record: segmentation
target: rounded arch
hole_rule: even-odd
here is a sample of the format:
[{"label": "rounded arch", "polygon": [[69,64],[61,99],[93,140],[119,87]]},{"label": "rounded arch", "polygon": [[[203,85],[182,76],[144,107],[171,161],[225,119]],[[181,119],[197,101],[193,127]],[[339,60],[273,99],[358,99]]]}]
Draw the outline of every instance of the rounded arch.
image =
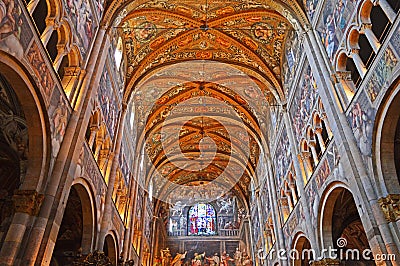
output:
[{"label": "rounded arch", "polygon": [[103,249],[104,254],[108,257],[112,263],[112,265],[117,265],[117,261],[119,252],[118,243],[116,235],[114,231],[110,231],[106,236],[104,240],[104,244]]},{"label": "rounded arch", "polygon": [[81,177],[76,177],[73,182],[72,187],[76,189],[82,203],[83,225],[83,229],[82,244],[81,246],[83,254],[87,254],[93,249],[96,237],[96,228],[95,223],[97,220],[96,216],[97,210],[94,196],[92,187],[89,182],[85,179]]},{"label": "rounded arch", "polygon": [[367,23],[365,24],[371,23],[371,19],[370,16],[373,5],[373,3],[369,0],[365,0],[364,2],[360,4],[359,9],[358,16],[358,20],[362,23]]},{"label": "rounded arch", "polygon": [[296,250],[293,252],[295,253],[293,257],[292,264],[294,266],[303,266],[310,265],[310,263],[316,256],[316,254],[313,254],[313,250],[311,246],[311,243],[304,233],[300,232],[298,232],[295,236],[292,243],[292,250]]},{"label": "rounded arch", "polygon": [[8,83],[12,84],[14,91],[20,103],[22,109],[25,114],[29,114],[29,119],[26,120],[28,131],[28,145],[27,162],[26,175],[20,189],[31,190],[41,190],[49,167],[50,141],[50,137],[49,120],[45,108],[44,100],[39,91],[34,84],[33,79],[24,68],[14,61],[14,59],[4,52],[0,51],[0,74],[4,76]]},{"label": "rounded arch", "polygon": [[[332,247],[344,251],[348,249],[357,249],[362,252],[366,249],[370,249],[368,239],[363,226],[355,200],[351,191],[344,183],[332,183],[326,190],[321,198],[319,210],[319,234],[321,246],[323,248]],[[354,260],[354,258],[347,258],[347,260]],[[346,240],[342,242],[343,238]]]},{"label": "rounded arch", "polygon": [[394,76],[397,77],[388,91],[378,110],[374,131],[376,132],[372,147],[373,147],[373,161],[375,161],[377,177],[376,178],[376,182],[382,196],[386,196],[388,194],[400,194],[400,167],[399,163],[400,155],[400,143],[399,145],[400,133],[400,77],[399,79],[400,71],[397,71]]}]

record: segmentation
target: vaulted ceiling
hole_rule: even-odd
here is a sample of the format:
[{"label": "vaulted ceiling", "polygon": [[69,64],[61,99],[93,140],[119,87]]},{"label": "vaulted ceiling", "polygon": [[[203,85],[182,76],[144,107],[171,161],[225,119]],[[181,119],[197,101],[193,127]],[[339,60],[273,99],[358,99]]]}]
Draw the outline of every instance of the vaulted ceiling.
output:
[{"label": "vaulted ceiling", "polygon": [[[152,165],[151,170],[147,174],[147,180],[156,175],[167,182],[156,189],[159,194],[167,195],[173,193],[176,187],[171,189],[171,184],[193,188],[214,184],[223,188],[234,188],[237,194],[247,197],[251,178],[256,178],[256,170],[260,154],[267,149],[268,143],[267,127],[270,122],[269,106],[285,101],[282,86],[281,68],[284,57],[284,44],[288,34],[296,25],[288,6],[272,1],[216,0],[154,0],[133,2],[125,6],[125,13],[119,24],[119,32],[123,39],[126,68],[126,88],[123,101],[128,102],[132,99],[136,104],[140,122],[138,126],[139,138],[139,146],[144,145]],[[289,8],[298,10],[300,5],[296,4]]]}]

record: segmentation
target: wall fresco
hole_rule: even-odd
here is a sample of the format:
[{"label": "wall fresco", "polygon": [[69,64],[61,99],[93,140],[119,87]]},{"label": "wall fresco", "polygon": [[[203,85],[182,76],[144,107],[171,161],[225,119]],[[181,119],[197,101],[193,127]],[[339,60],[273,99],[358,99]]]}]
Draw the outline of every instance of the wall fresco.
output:
[{"label": "wall fresco", "polygon": [[317,27],[321,40],[331,61],[332,61],[337,50],[339,44],[343,37],[344,30],[350,21],[357,1],[355,0],[327,0],[323,9],[321,17]]},{"label": "wall fresco", "polygon": [[311,22],[313,19],[315,15],[316,9],[319,2],[319,0],[306,0],[305,3],[307,14]]},{"label": "wall fresco", "polygon": [[297,89],[293,99],[291,108],[290,109],[290,113],[292,118],[294,129],[293,127],[295,136],[298,141],[300,140],[305,126],[308,121],[311,114],[311,111],[316,102],[318,91],[317,85],[312,73],[311,68],[307,62],[304,68],[304,72],[302,76],[302,79],[299,83],[299,88]]},{"label": "wall fresco", "polygon": [[286,175],[289,168],[289,166],[292,160],[290,149],[289,140],[287,134],[285,126],[283,129],[277,145],[276,150],[274,157],[275,167],[275,176],[278,182],[279,186]]},{"label": "wall fresco", "polygon": [[376,109],[372,107],[367,97],[363,91],[358,98],[354,103],[350,109],[350,111],[347,116],[348,121],[355,137],[355,139],[363,157],[371,157],[372,137],[373,130],[375,119]]},{"label": "wall fresco", "polygon": [[34,76],[37,80],[37,82],[42,90],[45,99],[49,99],[51,95],[55,85],[54,81],[46,64],[43,58],[39,49],[38,45],[34,42],[27,53],[27,58],[34,72]]},{"label": "wall fresco", "polygon": [[104,121],[106,125],[111,138],[114,138],[116,123],[117,125],[118,113],[118,105],[116,96],[114,93],[108,69],[105,67],[99,84],[98,97],[99,102],[103,113]]},{"label": "wall fresco", "polygon": [[283,78],[283,85],[286,96],[288,96],[290,87],[293,82],[294,77],[296,72],[296,69],[299,64],[301,53],[300,54],[301,47],[299,37],[295,31],[290,31],[287,36],[284,51],[285,52],[284,57],[282,68]]},{"label": "wall fresco", "polygon": [[398,60],[390,47],[388,47],[385,51],[384,55],[379,61],[366,87],[367,92],[370,100],[374,102],[383,88],[387,88],[391,85],[389,83],[393,74],[393,70],[397,64]]},{"label": "wall fresco", "polygon": [[81,52],[84,59],[88,52],[91,43],[94,36],[95,23],[93,19],[93,13],[88,0],[65,0],[65,4],[64,4],[67,15],[68,15],[73,23],[72,27],[73,26],[75,30],[78,41],[81,45]]}]

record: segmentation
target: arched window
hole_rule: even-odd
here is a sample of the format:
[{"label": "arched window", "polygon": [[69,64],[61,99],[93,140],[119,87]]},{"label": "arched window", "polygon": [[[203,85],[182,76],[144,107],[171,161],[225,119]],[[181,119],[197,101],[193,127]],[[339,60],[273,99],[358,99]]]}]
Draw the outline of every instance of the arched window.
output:
[{"label": "arched window", "polygon": [[215,210],[212,205],[208,204],[199,203],[199,204],[192,206],[189,210],[188,236],[203,236],[216,235],[216,214]]}]

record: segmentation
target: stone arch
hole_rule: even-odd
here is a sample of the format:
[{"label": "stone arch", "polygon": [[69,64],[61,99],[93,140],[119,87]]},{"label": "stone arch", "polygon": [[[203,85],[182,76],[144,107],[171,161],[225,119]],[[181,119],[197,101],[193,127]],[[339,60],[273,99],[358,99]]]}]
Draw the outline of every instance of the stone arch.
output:
[{"label": "stone arch", "polygon": [[71,264],[78,254],[87,254],[92,251],[94,243],[94,221],[95,223],[93,198],[90,191],[89,185],[82,179],[77,179],[70,190],[62,221],[59,229],[52,257],[52,261],[62,265],[66,265]]},{"label": "stone arch", "polygon": [[30,164],[27,164],[26,173],[24,181],[21,185],[20,189],[29,190],[41,190],[49,166],[49,161],[46,155],[50,153],[50,131],[48,122],[48,118],[46,114],[44,100],[39,91],[35,86],[32,77],[26,73],[29,73],[17,63],[10,56],[5,53],[0,51],[0,74],[4,76],[5,80],[14,88],[18,88],[18,90],[14,90],[22,109],[25,114],[29,114],[29,119],[26,120],[28,131],[28,149],[27,160]]},{"label": "stone arch", "polygon": [[[377,172],[376,182],[382,196],[386,196],[388,194],[400,194],[400,164],[399,166],[400,152],[399,142],[400,134],[400,79],[398,78],[393,83],[386,96],[379,108],[377,118],[375,124],[375,138],[373,141],[373,159],[376,163],[376,167],[375,171]],[[399,77],[399,71],[396,76]]]},{"label": "stone arch", "polygon": [[113,265],[117,265],[118,253],[119,255],[118,249],[118,245],[117,238],[115,234],[116,233],[112,231],[107,234],[104,241],[103,251],[107,257],[109,257]]},{"label": "stone arch", "polygon": [[[340,250],[344,253],[349,249],[356,249],[360,251],[360,255],[365,249],[370,249],[368,239],[361,220],[358,209],[351,191],[345,184],[339,183],[335,183],[326,189],[321,199],[319,209],[319,235],[321,244],[321,248],[333,248]],[[345,259],[348,261],[353,261],[353,263],[357,263],[355,257],[350,257]],[[355,266],[359,264],[351,264]],[[361,255],[359,260],[362,260]]]},{"label": "stone arch", "polygon": [[302,232],[298,232],[300,233],[297,233],[293,240],[292,245],[292,250],[296,250],[294,252],[294,257],[292,261],[292,265],[295,266],[303,266],[310,265],[310,262],[315,258],[315,254],[313,254],[311,244],[308,238]]},{"label": "stone arch", "polygon": [[371,20],[370,15],[373,5],[373,3],[369,0],[367,0],[360,4],[358,14],[358,20],[362,23],[371,23]]},{"label": "stone arch", "polygon": [[97,220],[96,215],[97,211],[95,198],[93,192],[92,185],[88,181],[81,177],[77,177],[73,182],[73,187],[75,187],[82,202],[83,224],[82,251],[83,254],[87,254],[92,251],[95,242],[96,236],[96,229],[95,224]]}]

